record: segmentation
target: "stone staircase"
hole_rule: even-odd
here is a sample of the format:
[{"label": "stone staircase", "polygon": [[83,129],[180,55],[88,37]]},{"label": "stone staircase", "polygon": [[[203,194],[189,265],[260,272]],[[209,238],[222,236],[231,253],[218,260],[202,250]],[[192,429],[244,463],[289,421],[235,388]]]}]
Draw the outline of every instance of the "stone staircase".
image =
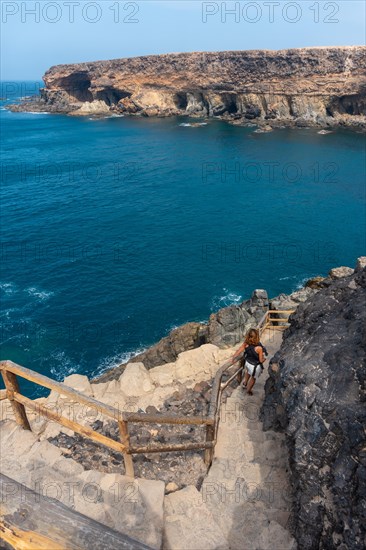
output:
[{"label": "stone staircase", "polygon": [[[46,430],[40,434],[21,429],[11,418],[1,421],[1,440],[0,469],[3,474],[44,496],[57,499],[66,506],[154,549],[175,550],[292,550],[297,546],[286,527],[291,508],[286,447],[282,435],[272,432],[263,432],[259,414],[264,395],[266,369],[254,387],[254,396],[249,396],[240,388],[235,389],[222,405],[220,421],[213,463],[199,490],[192,485],[166,495],[164,482],[137,478],[133,479],[119,474],[105,473],[94,470],[84,470],[82,466],[45,438]],[[271,332],[262,339],[271,357],[280,346],[282,333]],[[199,365],[202,370],[201,349]],[[228,356],[233,352],[228,350],[224,354]],[[190,361],[189,372],[194,369]]]},{"label": "stone staircase", "polygon": [[[241,388],[237,388],[222,406],[214,460],[199,492],[192,486],[167,496],[164,501],[165,519],[165,531],[164,548],[178,550],[294,550],[297,544],[287,529],[287,525],[291,509],[291,495],[288,477],[287,453],[283,436],[274,432],[263,432],[259,414],[264,396],[265,372],[256,382],[253,396],[248,396]],[[271,357],[280,346],[282,333],[272,333],[262,340]]]}]

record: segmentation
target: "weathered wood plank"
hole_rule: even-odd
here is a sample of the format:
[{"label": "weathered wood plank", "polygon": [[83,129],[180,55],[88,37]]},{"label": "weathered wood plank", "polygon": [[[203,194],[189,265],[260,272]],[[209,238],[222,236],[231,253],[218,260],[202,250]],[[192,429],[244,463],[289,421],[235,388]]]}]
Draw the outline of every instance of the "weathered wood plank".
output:
[{"label": "weathered wood plank", "polygon": [[16,364],[11,361],[2,361],[0,364],[0,369],[3,373],[4,370],[20,376],[30,381],[55,391],[61,394],[66,395],[76,402],[86,405],[97,410],[103,414],[116,420],[122,417],[122,412],[115,408],[100,402],[91,397],[87,396],[60,382],[55,381],[45,376],[26,368]]},{"label": "weathered wood plank", "polygon": [[70,509],[57,500],[41,495],[25,487],[7,476],[0,474],[0,533],[3,540],[17,550],[89,550],[95,548],[99,550],[151,550],[151,548],[142,543],[105,526],[96,521]]},{"label": "weathered wood plank", "polygon": [[121,443],[105,436],[89,428],[60,415],[36,402],[18,393],[14,393],[14,399],[19,402],[51,420],[52,420],[73,431],[92,440],[97,443],[101,444],[118,452],[122,453],[126,450],[125,446]]},{"label": "weathered wood plank", "polygon": [[127,476],[134,477],[134,471],[133,460],[132,456],[128,453],[130,446],[130,439],[128,431],[128,424],[123,421],[119,421],[118,426],[119,424],[119,430],[122,444],[125,446],[124,459],[125,468],[125,472]]},{"label": "weathered wood plank", "polygon": [[130,447],[130,454],[138,454],[142,453],[147,454],[152,453],[175,452],[189,450],[203,450],[206,448],[211,448],[215,444],[208,442],[203,442],[199,443],[192,443],[182,444],[166,445],[152,446],[134,447]]},{"label": "weathered wood plank", "polygon": [[285,313],[289,315],[295,312],[297,310],[295,309],[291,310],[270,310],[267,312],[268,314],[275,313]]},{"label": "weathered wood plank", "polygon": [[134,413],[124,412],[123,415],[123,419],[128,422],[141,423],[170,424],[193,425],[207,425],[213,423],[212,419],[207,417],[189,416],[190,417],[170,415],[172,416],[165,415],[141,413]]},{"label": "weathered wood plank", "polygon": [[211,446],[205,449],[205,453],[204,458],[206,466],[210,466],[211,463],[213,458],[214,452],[214,445],[215,427],[213,426],[207,426],[206,429],[206,442],[207,444],[211,444]]},{"label": "weathered wood plank", "polygon": [[17,424],[21,426],[22,428],[27,430],[31,430],[24,406],[15,400],[14,397],[15,393],[19,391],[19,387],[16,375],[14,373],[3,370],[1,373],[5,384],[7,397],[10,401]]}]

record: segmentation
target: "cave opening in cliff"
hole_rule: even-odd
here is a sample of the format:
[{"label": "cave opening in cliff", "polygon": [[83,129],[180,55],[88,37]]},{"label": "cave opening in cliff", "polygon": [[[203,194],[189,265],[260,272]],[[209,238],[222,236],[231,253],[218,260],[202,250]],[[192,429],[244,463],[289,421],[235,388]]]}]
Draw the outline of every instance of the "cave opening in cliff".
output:
[{"label": "cave opening in cliff", "polygon": [[104,90],[99,90],[95,95],[95,99],[103,101],[109,106],[117,105],[120,100],[127,97],[131,97],[131,93],[111,87],[106,87],[102,89]]},{"label": "cave opening in cliff", "polygon": [[237,99],[236,94],[223,94],[222,98],[226,108],[226,112],[230,114],[234,114],[238,112],[237,103]]},{"label": "cave opening in cliff", "polygon": [[183,93],[177,93],[174,98],[174,102],[177,108],[182,110],[186,110],[188,103],[187,94],[182,92]]},{"label": "cave opening in cliff", "polygon": [[73,73],[66,77],[60,79],[57,83],[60,87],[66,91],[70,96],[81,102],[89,101],[93,101],[93,97],[91,91],[90,92],[91,81],[87,72],[83,71]]}]

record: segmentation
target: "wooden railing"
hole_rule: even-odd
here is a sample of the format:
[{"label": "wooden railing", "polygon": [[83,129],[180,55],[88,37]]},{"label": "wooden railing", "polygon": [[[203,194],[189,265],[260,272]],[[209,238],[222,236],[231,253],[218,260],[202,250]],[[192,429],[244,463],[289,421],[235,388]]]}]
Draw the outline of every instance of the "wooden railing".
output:
[{"label": "wooden railing", "polygon": [[[9,399],[17,423],[25,429],[32,430],[26,412],[26,407],[91,440],[123,454],[126,475],[133,477],[134,471],[132,455],[143,453],[157,453],[197,450],[205,450],[205,461],[208,466],[211,464],[217,437],[221,403],[224,390],[241,374],[242,368],[236,365],[242,356],[238,356],[237,360],[232,364],[226,363],[218,369],[213,382],[209,411],[207,417],[195,416],[185,416],[126,412],[98,401],[93,398],[79,392],[64,384],[9,361],[0,361],[0,370],[6,390],[1,390],[0,399]],[[63,416],[21,394],[17,376],[68,397],[76,403],[85,405],[118,423],[120,441],[117,441],[75,421]],[[162,425],[191,425],[202,426],[206,428],[205,440],[200,442],[169,445],[158,445],[134,446],[130,444],[129,423],[138,423]],[[269,328],[282,330],[288,326],[288,317],[295,310],[287,311],[280,311],[270,310],[264,314],[257,326],[261,336],[265,329]],[[273,317],[274,314],[286,315],[286,318]],[[223,382],[224,375],[229,377]]]},{"label": "wooden railing", "polygon": [[266,329],[283,330],[290,326],[289,319],[290,315],[297,310],[268,310],[263,316],[257,326],[261,336]]},{"label": "wooden railing", "polygon": [[[1,361],[0,369],[6,389],[6,398],[10,401],[16,422],[25,429],[32,430],[26,412],[26,407],[93,441],[123,454],[126,475],[134,477],[132,454],[162,452],[169,452],[211,448],[213,445],[212,441],[171,445],[159,445],[139,447],[131,447],[128,427],[128,423],[143,423],[208,426],[214,422],[209,418],[196,416],[172,416],[160,414],[153,415],[145,413],[136,413],[126,412],[100,402],[73,389],[64,384],[9,361]],[[120,442],[97,432],[88,427],[69,419],[26,397],[20,393],[17,376],[66,396],[77,403],[85,405],[107,417],[118,422]]]}]

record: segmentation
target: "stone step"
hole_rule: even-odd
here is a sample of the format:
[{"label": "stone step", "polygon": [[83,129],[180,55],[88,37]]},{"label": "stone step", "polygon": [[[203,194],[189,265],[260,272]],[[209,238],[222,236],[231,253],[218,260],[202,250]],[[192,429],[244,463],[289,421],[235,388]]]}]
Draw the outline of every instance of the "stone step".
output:
[{"label": "stone step", "polygon": [[269,431],[265,432],[261,430],[251,430],[250,428],[246,428],[246,435],[249,441],[256,442],[254,443],[269,441],[275,441],[279,443],[280,443],[285,440],[284,439],[281,434],[275,432]]},{"label": "stone step", "polygon": [[204,502],[224,534],[228,541],[230,550],[237,549],[250,548],[254,550],[271,549],[291,550],[297,548],[294,541],[286,528],[290,511],[277,507],[278,503],[274,501],[269,509],[268,503],[252,494],[248,491],[244,491],[245,483],[237,489],[229,484],[224,486],[205,486],[201,487],[202,498]]},{"label": "stone step", "polygon": [[274,509],[285,511],[291,510],[292,502],[292,495],[288,484],[283,484],[282,481],[264,480],[260,471],[247,472],[240,477],[229,464],[227,469],[216,470],[204,480],[201,488],[201,492],[204,498],[214,506],[218,507],[229,504],[240,503],[246,503],[249,505],[256,503],[261,503],[265,509],[271,510]]},{"label": "stone step", "polygon": [[165,497],[164,506],[165,525],[164,525],[163,548],[165,550],[228,550],[229,546],[226,538],[205,503],[200,492],[193,486],[188,486],[181,490],[170,494]]}]

